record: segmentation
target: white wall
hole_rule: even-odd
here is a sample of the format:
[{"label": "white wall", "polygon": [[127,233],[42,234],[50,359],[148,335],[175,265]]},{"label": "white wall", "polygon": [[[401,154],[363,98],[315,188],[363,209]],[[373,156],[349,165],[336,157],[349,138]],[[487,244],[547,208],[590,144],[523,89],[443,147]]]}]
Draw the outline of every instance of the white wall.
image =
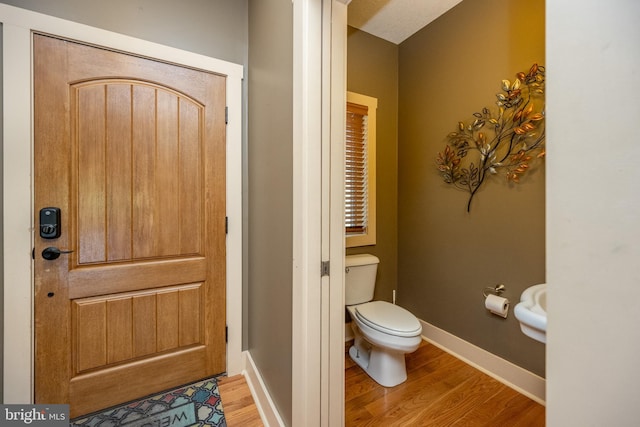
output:
[{"label": "white wall", "polygon": [[551,427],[594,426],[637,426],[640,397],[640,196],[640,138],[637,131],[637,123],[640,117],[640,103],[636,98],[640,92],[640,3],[635,0],[565,0],[547,2],[547,240],[547,276],[549,284],[549,322],[547,352],[547,425]]}]

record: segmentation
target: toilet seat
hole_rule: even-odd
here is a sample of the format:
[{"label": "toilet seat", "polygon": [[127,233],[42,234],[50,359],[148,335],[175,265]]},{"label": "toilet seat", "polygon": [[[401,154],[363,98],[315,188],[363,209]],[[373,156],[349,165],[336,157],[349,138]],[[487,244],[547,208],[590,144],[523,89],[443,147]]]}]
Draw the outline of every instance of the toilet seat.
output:
[{"label": "toilet seat", "polygon": [[414,337],[420,335],[422,327],[416,317],[410,312],[401,307],[385,301],[373,301],[355,306],[353,310],[358,320],[375,330],[391,335],[402,337]]}]

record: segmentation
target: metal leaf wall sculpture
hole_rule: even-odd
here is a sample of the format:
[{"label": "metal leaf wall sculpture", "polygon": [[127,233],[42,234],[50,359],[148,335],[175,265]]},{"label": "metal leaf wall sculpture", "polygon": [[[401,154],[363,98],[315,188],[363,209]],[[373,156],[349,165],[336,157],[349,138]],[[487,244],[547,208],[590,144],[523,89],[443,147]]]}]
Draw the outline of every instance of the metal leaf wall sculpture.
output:
[{"label": "metal leaf wall sculpture", "polygon": [[447,136],[447,144],[444,150],[437,155],[436,162],[437,168],[445,182],[469,193],[467,208],[469,213],[473,197],[490,176],[503,174],[509,182],[518,183],[520,179],[533,165],[535,160],[545,156],[545,104],[544,100],[545,86],[545,68],[534,63],[528,72],[518,72],[514,81],[502,80],[502,91],[496,95],[498,111],[491,111],[486,107],[475,113],[468,123],[459,122],[458,129]]}]

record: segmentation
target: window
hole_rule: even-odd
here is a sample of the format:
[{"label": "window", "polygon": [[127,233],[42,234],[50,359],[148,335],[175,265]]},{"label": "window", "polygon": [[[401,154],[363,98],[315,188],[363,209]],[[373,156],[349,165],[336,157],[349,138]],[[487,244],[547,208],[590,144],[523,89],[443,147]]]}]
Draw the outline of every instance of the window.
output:
[{"label": "window", "polygon": [[376,187],[375,170],[376,158],[375,154],[376,130],[376,119],[377,99],[363,95],[347,92],[345,157],[345,224],[346,246],[350,247],[372,245],[376,244]]}]

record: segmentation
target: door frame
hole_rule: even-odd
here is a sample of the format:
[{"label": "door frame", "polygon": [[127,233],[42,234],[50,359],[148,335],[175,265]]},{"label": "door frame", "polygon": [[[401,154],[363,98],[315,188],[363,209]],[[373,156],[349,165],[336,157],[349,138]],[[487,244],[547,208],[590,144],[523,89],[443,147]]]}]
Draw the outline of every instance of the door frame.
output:
[{"label": "door frame", "polygon": [[242,349],[242,110],[242,92],[243,66],[178,49],[3,4],[0,4],[0,19],[2,23],[3,57],[3,157],[4,303],[3,381],[4,403],[33,403],[34,346],[33,309],[33,266],[31,255],[34,238],[33,188],[32,59],[32,32],[37,31],[159,60],[218,73],[227,76],[226,90],[229,122],[227,128],[226,204],[229,221],[226,250],[227,262],[227,315],[228,337],[226,361],[228,375],[240,374],[244,368]]},{"label": "door frame", "polygon": [[[294,23],[293,32],[294,47],[293,110],[294,213],[293,228],[294,244],[293,251],[292,334],[292,425],[317,426],[344,426],[344,257],[345,253],[344,230],[344,140],[346,97],[347,6],[351,0],[300,0],[293,2]],[[330,271],[328,277],[320,274],[321,261],[330,261]]]}]

